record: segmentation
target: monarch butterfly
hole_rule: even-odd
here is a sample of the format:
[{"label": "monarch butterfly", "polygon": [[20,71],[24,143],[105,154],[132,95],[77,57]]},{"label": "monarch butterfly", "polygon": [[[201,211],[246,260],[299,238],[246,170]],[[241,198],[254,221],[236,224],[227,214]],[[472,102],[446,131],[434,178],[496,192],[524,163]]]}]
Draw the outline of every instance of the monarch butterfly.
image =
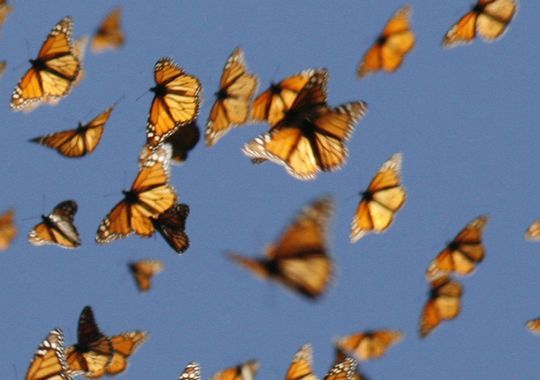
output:
[{"label": "monarch butterfly", "polygon": [[200,104],[200,99],[201,85],[199,80],[194,76],[185,73],[181,67],[177,66],[171,58],[160,58],[154,66],[154,78],[156,85],[150,89],[155,95],[152,102],[147,123],[147,143],[151,146],[155,146],[159,144],[177,130],[176,129],[194,121],[198,115]]},{"label": "monarch butterfly", "polygon": [[307,344],[300,348],[294,356],[288,369],[284,380],[317,380],[317,377],[313,373],[312,365],[312,361],[313,351],[311,345]]},{"label": "monarch butterfly", "polygon": [[0,79],[3,75],[3,74],[5,71],[7,64],[8,63],[4,60],[3,60],[1,61],[0,62]]},{"label": "monarch butterfly", "polygon": [[388,72],[394,72],[400,67],[406,55],[414,48],[416,38],[414,34],[411,30],[410,19],[411,10],[410,6],[404,6],[397,11],[387,23],[384,29],[375,42],[365,54],[357,69],[358,76],[362,77],[370,73],[382,70]]},{"label": "monarch butterfly", "polygon": [[97,53],[105,50],[118,48],[124,44],[124,34],[121,28],[120,22],[121,24],[122,11],[120,8],[116,8],[109,12],[109,14],[104,19],[93,35],[91,45],[92,51]]},{"label": "monarch butterfly", "polygon": [[249,360],[234,367],[223,370],[216,373],[212,376],[210,380],[254,380],[260,365],[259,360]]},{"label": "monarch butterfly", "polygon": [[[348,356],[342,350],[337,347],[335,349],[335,358],[333,366],[334,366],[345,361]],[[366,376],[359,372],[358,365],[357,363],[356,369],[352,377],[352,380],[368,380]]]},{"label": "monarch butterfly", "polygon": [[4,23],[7,16],[11,13],[12,9],[12,8],[7,2],[7,0],[0,0],[0,27],[3,26]]},{"label": "monarch butterfly", "polygon": [[171,163],[181,164],[187,160],[188,154],[197,144],[200,138],[200,131],[195,121],[177,129],[173,134],[164,140],[164,143],[171,145],[172,151]]},{"label": "monarch butterfly", "polygon": [[266,257],[253,259],[235,254],[230,254],[230,258],[235,262],[251,271],[256,275],[264,279],[269,278],[310,299],[315,300],[325,292],[331,280],[333,272],[333,261],[327,252],[326,243],[326,230],[329,219],[333,211],[333,201],[329,198],[321,198],[305,206],[286,229],[276,244],[272,245],[266,252]]},{"label": "monarch butterfly", "polygon": [[200,367],[198,363],[192,362],[186,366],[186,367],[183,372],[180,376],[178,380],[200,380],[201,378]]},{"label": "monarch butterfly", "polygon": [[13,111],[30,110],[43,103],[48,103],[65,97],[70,91],[79,74],[81,67],[80,63],[71,46],[72,18],[66,17],[54,26],[41,48],[37,58],[30,60],[31,67],[21,79],[13,91],[10,104]]},{"label": "monarch butterfly", "polygon": [[251,100],[257,89],[258,84],[258,80],[256,76],[248,72],[242,49],[236,48],[229,57],[222,72],[220,83],[220,88],[216,94],[216,100],[211,109],[205,132],[205,142],[207,146],[213,146],[225,134],[233,127],[247,122],[250,111]]},{"label": "monarch butterfly", "polygon": [[140,292],[144,292],[149,291],[152,285],[151,281],[154,275],[158,274],[163,271],[164,266],[163,262],[159,260],[138,260],[140,261],[128,263],[128,267],[130,271],[134,277],[135,282]]},{"label": "monarch butterfly", "polygon": [[174,189],[169,183],[169,165],[171,150],[170,145],[162,145],[152,151],[152,155],[142,162],[138,174],[133,182],[130,190],[123,191],[124,199],[115,205],[99,226],[96,235],[96,242],[100,244],[108,243],[114,240],[126,237],[134,232],[143,237],[148,237],[155,233],[151,218],[156,217],[173,206],[176,202],[176,193]]},{"label": "monarch butterfly", "polygon": [[29,242],[34,245],[57,245],[63,248],[77,248],[81,243],[79,235],[74,223],[74,217],[77,211],[78,207],[76,202],[72,200],[68,200],[60,203],[54,207],[51,214],[46,216],[42,215],[42,222],[38,224],[29,232],[28,237]]},{"label": "monarch butterfly", "polygon": [[287,172],[294,177],[301,180],[309,180],[314,179],[319,171],[333,171],[341,168],[344,164],[348,155],[345,143],[350,137],[357,123],[365,114],[367,107],[364,102],[352,102],[335,108],[327,107],[326,102],[326,88],[327,74],[326,70],[317,70],[302,89],[285,115],[269,132],[261,135],[245,145],[243,149],[244,154],[258,162],[262,159],[269,160],[286,167]]},{"label": "monarch butterfly", "polygon": [[370,232],[381,233],[388,229],[394,219],[396,213],[403,205],[406,199],[406,195],[405,190],[401,184],[401,171],[402,155],[397,153],[384,163],[374,177],[366,190],[361,193],[362,198],[352,219],[350,235],[350,241],[354,243]]},{"label": "monarch butterfly", "polygon": [[535,318],[537,319],[533,319],[526,322],[526,328],[531,332],[535,334],[540,335],[540,318]]},{"label": "monarch butterfly", "polygon": [[325,376],[324,380],[351,380],[355,379],[357,363],[353,358],[347,357],[343,362],[335,364],[330,370],[326,376]]},{"label": "monarch butterfly", "polygon": [[177,204],[172,207],[151,220],[154,227],[162,236],[170,247],[178,253],[182,253],[189,248],[189,239],[186,233],[184,232],[186,220],[190,210],[188,205],[184,204]]},{"label": "monarch butterfly", "polygon": [[474,271],[475,265],[479,263],[484,259],[485,251],[482,241],[482,236],[485,225],[488,220],[487,216],[483,215],[475,219],[465,226],[447,246],[437,256],[431,263],[426,272],[426,278],[431,279],[443,274],[455,273],[462,276],[470,274]]},{"label": "monarch butterfly", "polygon": [[360,360],[369,360],[378,358],[384,355],[387,350],[392,346],[400,342],[404,337],[404,333],[397,330],[379,330],[375,331],[367,331],[358,333],[340,338],[337,342],[337,347],[344,352],[353,356]]},{"label": "monarch butterfly", "polygon": [[7,250],[11,244],[12,240],[16,237],[17,233],[17,228],[14,222],[14,210],[8,210],[0,216],[0,250]]},{"label": "monarch butterfly", "polygon": [[451,320],[455,318],[459,315],[461,308],[461,299],[463,292],[462,285],[448,276],[443,275],[434,279],[431,283],[431,288],[429,292],[429,297],[423,309],[420,320],[419,334],[421,338],[424,338],[443,321],[447,320]]},{"label": "monarch butterfly", "polygon": [[79,123],[77,128],[58,132],[34,138],[29,141],[40,144],[56,150],[60,154],[66,157],[72,158],[76,158],[84,156],[93,152],[96,148],[101,139],[105,125],[114,109],[114,105],[97,116],[85,125]]},{"label": "monarch butterfly", "polygon": [[457,46],[455,45],[472,42],[476,38],[477,34],[489,42],[501,38],[515,14],[517,8],[517,4],[515,0],[479,0],[468,13],[467,13],[455,24],[450,29],[443,38],[442,45],[447,48]]},{"label": "monarch butterfly", "polygon": [[133,331],[110,337],[105,336],[99,329],[96,323],[91,306],[86,306],[82,311],[79,319],[78,328],[78,343],[66,349],[66,355],[68,364],[71,370],[76,371],[83,371],[85,377],[90,378],[98,378],[106,375],[114,375],[123,372],[127,367],[127,358],[132,355],[141,344],[147,339],[148,333],[143,331]]},{"label": "monarch butterfly", "polygon": [[530,225],[525,233],[525,239],[533,241],[538,240],[540,240],[540,220],[536,220]]}]

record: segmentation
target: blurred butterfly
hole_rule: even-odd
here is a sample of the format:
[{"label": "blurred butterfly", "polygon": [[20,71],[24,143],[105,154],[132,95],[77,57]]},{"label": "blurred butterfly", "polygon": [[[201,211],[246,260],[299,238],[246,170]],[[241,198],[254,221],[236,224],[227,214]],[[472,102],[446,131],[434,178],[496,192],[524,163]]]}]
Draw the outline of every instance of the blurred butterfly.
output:
[{"label": "blurred butterfly", "polygon": [[200,367],[198,363],[192,362],[187,365],[183,372],[180,376],[178,380],[200,380],[201,378]]},{"label": "blurred butterfly", "polygon": [[256,76],[248,72],[242,49],[236,48],[229,57],[222,72],[219,91],[215,94],[216,100],[211,109],[205,133],[205,142],[207,146],[212,146],[233,127],[247,122],[250,112],[251,100],[257,89],[258,84],[258,80]]},{"label": "blurred butterfly", "polygon": [[258,371],[260,364],[258,360],[249,360],[234,367],[223,370],[216,373],[212,376],[210,380],[254,380]]},{"label": "blurred butterfly", "polygon": [[302,346],[299,351],[295,354],[287,371],[285,378],[285,380],[317,380],[317,377],[313,373],[312,365],[312,361],[313,351],[311,345],[307,344]]},{"label": "blurred butterfly", "polygon": [[533,241],[540,240],[540,219],[535,221],[528,227],[528,228],[525,234],[525,239]]},{"label": "blurred butterfly", "polygon": [[7,0],[0,0],[0,27],[2,27],[4,23],[7,16],[12,12],[12,8],[7,2]]},{"label": "blurred butterfly", "polygon": [[152,146],[158,145],[165,139],[175,132],[177,128],[182,127],[194,121],[198,115],[200,104],[201,85],[199,80],[194,76],[185,73],[181,67],[177,66],[171,58],[160,58],[154,66],[154,78],[157,85],[150,89],[155,95],[152,102],[147,123],[147,143]]},{"label": "blurred butterfly", "polygon": [[123,191],[124,199],[115,205],[99,226],[96,235],[96,243],[105,244],[114,240],[127,237],[134,232],[143,237],[150,237],[155,231],[151,218],[155,217],[174,206],[177,198],[175,190],[169,183],[169,164],[171,152],[170,146],[166,144],[154,149],[149,157],[141,162],[139,171],[129,191]]},{"label": "blurred butterfly", "polygon": [[163,262],[159,260],[140,260],[138,261],[129,263],[128,266],[131,273],[133,274],[135,282],[140,292],[144,292],[149,291],[152,285],[151,281],[154,275],[158,274],[163,271],[164,266]]},{"label": "blurred butterfly", "polygon": [[99,378],[105,375],[113,376],[122,372],[127,368],[127,358],[133,354],[140,345],[147,339],[148,333],[143,331],[133,331],[110,337],[105,336],[99,329],[95,321],[94,315],[90,306],[86,306],[82,311],[79,319],[78,330],[78,343],[66,349],[66,355],[68,364],[71,370],[76,371],[83,371],[85,377],[90,378]]},{"label": "blurred butterfly", "polygon": [[190,210],[188,205],[186,204],[177,203],[172,207],[151,220],[154,227],[161,235],[172,249],[178,253],[182,253],[189,248],[189,239],[186,233],[184,232],[186,220]]},{"label": "blurred butterfly", "polygon": [[535,318],[537,319],[534,319],[527,321],[526,326],[527,329],[531,332],[537,335],[540,335],[540,318]]},{"label": "blurred butterfly", "polygon": [[195,121],[179,128],[172,134],[164,140],[164,143],[170,144],[172,148],[172,152],[171,163],[180,164],[187,160],[188,154],[197,144],[200,138],[200,131]]},{"label": "blurred butterfly", "polygon": [[392,346],[400,342],[404,338],[404,334],[397,330],[378,330],[374,331],[367,331],[358,333],[340,338],[337,342],[337,347],[347,354],[349,354],[360,360],[369,360],[379,358],[384,355],[387,350]]},{"label": "blurred butterfly", "polygon": [[9,210],[0,215],[0,250],[4,251],[8,249],[11,243],[17,234],[17,228],[14,222],[14,210]]},{"label": "blurred butterfly", "polygon": [[0,61],[0,78],[2,77],[5,71],[7,64],[8,63],[4,60]]},{"label": "blurred butterfly", "polygon": [[443,274],[447,274],[454,273],[462,276],[470,274],[474,271],[476,264],[480,263],[484,259],[485,251],[482,241],[483,230],[488,220],[487,216],[483,215],[475,219],[465,226],[447,246],[437,256],[431,263],[426,272],[426,278],[431,279]]},{"label": "blurred butterfly", "polygon": [[66,17],[54,26],[41,48],[37,58],[30,60],[31,67],[21,79],[13,91],[10,104],[13,111],[30,110],[39,105],[63,98],[69,93],[80,72],[81,66],[78,57],[74,54],[71,43],[72,18]]},{"label": "blurred butterfly", "polygon": [[431,281],[431,287],[428,300],[425,305],[420,320],[419,334],[421,338],[424,338],[443,321],[447,320],[451,320],[457,317],[461,310],[461,298],[463,293],[463,289],[461,284],[447,276],[440,276]]},{"label": "blurred butterfly", "polygon": [[52,209],[52,213],[46,216],[42,215],[42,222],[38,224],[29,232],[28,237],[29,242],[34,245],[57,245],[63,248],[75,248],[81,245],[80,237],[74,223],[74,217],[77,211],[78,207],[76,202],[72,200],[68,200],[60,203]]},{"label": "blurred butterfly", "polygon": [[501,38],[515,14],[517,8],[517,4],[515,0],[479,0],[468,13],[467,13],[455,24],[450,29],[444,37],[442,43],[443,47],[453,47],[458,44],[471,43],[479,34],[484,40],[491,41]]},{"label": "blurred butterfly", "polygon": [[74,129],[62,131],[34,138],[29,141],[40,144],[56,150],[60,154],[66,157],[72,158],[76,158],[84,156],[93,152],[96,148],[101,139],[105,126],[114,108],[114,105],[97,116],[85,125],[79,122],[78,127]]},{"label": "blurred butterfly", "polygon": [[124,34],[121,28],[121,24],[122,10],[119,8],[115,8],[107,14],[107,15],[95,32],[92,38],[91,47],[93,52],[99,53],[111,49],[116,49],[124,44]]},{"label": "blurred butterfly", "polygon": [[324,378],[324,380],[351,380],[355,379],[356,373],[357,362],[353,358],[347,357],[343,362],[335,364]]},{"label": "blurred butterfly", "polygon": [[410,6],[404,6],[397,11],[387,23],[384,29],[375,42],[365,54],[357,69],[358,76],[362,77],[370,73],[382,70],[388,72],[394,72],[400,67],[405,57],[414,47],[416,38],[414,34],[411,30],[410,19],[411,10]]},{"label": "blurred butterfly", "polygon": [[351,224],[350,239],[353,243],[358,241],[368,233],[381,233],[387,230],[393,221],[396,213],[403,205],[406,199],[406,194],[405,190],[401,184],[401,173],[402,155],[399,153],[394,155],[384,163],[374,177],[366,190],[361,193],[362,199],[358,205]]},{"label": "blurred butterfly", "polygon": [[326,291],[333,275],[333,261],[327,252],[326,241],[326,232],[328,221],[333,211],[334,204],[332,198],[321,198],[304,207],[289,226],[285,230],[276,244],[270,246],[266,251],[266,257],[253,259],[235,254],[230,254],[230,258],[235,262],[251,271],[262,279],[271,279],[296,292],[310,299],[317,299]]},{"label": "blurred butterfly", "polygon": [[[344,362],[349,356],[345,354],[342,350],[337,347],[335,349],[335,359],[333,365],[334,366],[338,365],[340,363]],[[368,378],[359,371],[358,364],[351,379],[354,380],[369,380]]]},{"label": "blurred butterfly", "polygon": [[288,173],[299,180],[309,180],[314,179],[319,171],[333,171],[342,167],[346,160],[348,153],[345,143],[350,137],[356,125],[366,112],[368,106],[363,102],[352,102],[335,108],[327,107],[326,102],[326,90],[327,74],[326,70],[317,70],[300,92],[282,119],[268,132],[261,135],[245,145],[243,149],[244,154],[258,162],[262,159],[272,161],[285,167]]}]

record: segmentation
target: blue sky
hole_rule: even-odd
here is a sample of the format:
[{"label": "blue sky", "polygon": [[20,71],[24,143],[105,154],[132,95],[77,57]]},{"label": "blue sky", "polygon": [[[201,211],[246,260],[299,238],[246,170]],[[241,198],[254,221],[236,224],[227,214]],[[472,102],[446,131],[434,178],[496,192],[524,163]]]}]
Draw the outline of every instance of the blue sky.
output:
[{"label": "blue sky", "polygon": [[[0,81],[2,133],[0,156],[4,172],[0,209],[15,208],[20,232],[11,249],[1,257],[0,274],[2,281],[0,324],[4,343],[0,345],[0,370],[6,378],[23,377],[35,348],[51,328],[63,327],[68,345],[75,341],[77,316],[87,303],[93,306],[100,328],[109,335],[132,329],[146,329],[152,336],[131,359],[124,379],[175,379],[189,361],[199,361],[206,379],[217,370],[252,357],[261,359],[260,379],[282,378],[295,351],[309,341],[315,348],[315,370],[322,377],[332,362],[332,339],[363,329],[392,328],[403,330],[407,337],[379,360],[360,365],[372,379],[411,378],[467,379],[532,378],[540,374],[540,339],[524,330],[524,321],[540,315],[540,299],[537,294],[540,247],[523,239],[524,229],[540,215],[538,160],[540,130],[538,113],[540,56],[537,38],[540,3],[524,1],[503,40],[444,50],[439,46],[445,31],[469,9],[470,0],[449,2],[411,1],[417,45],[396,74],[371,76],[359,81],[355,76],[356,65],[392,13],[405,3],[397,1],[283,1],[261,2],[243,1],[67,2],[16,2],[0,34],[0,59],[8,60],[8,69]],[[172,180],[181,200],[192,207],[186,228],[192,243],[185,255],[179,257],[158,237],[145,240],[133,237],[101,247],[93,243],[97,226],[135,176],[152,94],[136,99],[153,85],[152,66],[162,56],[172,56],[186,71],[199,77],[205,90],[199,125],[204,125],[225,60],[236,46],[243,46],[249,69],[260,76],[262,86],[309,67],[328,67],[330,104],[363,99],[370,108],[349,142],[350,158],[342,171],[321,174],[316,181],[300,182],[272,163],[254,167],[240,151],[243,144],[267,128],[260,124],[232,130],[213,149],[198,145],[185,165],[173,168]],[[256,256],[278,236],[295,212],[307,202],[323,194],[332,194],[338,204],[331,228],[330,250],[340,271],[328,294],[319,303],[310,303],[272,284],[262,283],[226,260],[223,253],[229,249]],[[123,6],[127,46],[116,52],[85,56],[86,79],[56,107],[44,106],[28,114],[11,112],[8,105],[12,90],[53,25],[68,14],[74,18],[74,37],[91,32],[114,5]],[[428,288],[423,273],[429,262],[466,223],[484,212],[491,217],[485,232],[486,258],[472,277],[463,280],[464,292],[462,314],[421,341],[416,329]],[[386,234],[367,237],[352,246],[348,240],[349,224],[359,196],[383,161],[398,151],[403,152],[403,179],[409,199]],[[121,96],[125,96],[111,117],[100,145],[93,155],[79,160],[67,160],[50,150],[27,142],[28,138],[74,127],[105,109]],[[75,220],[84,245],[75,251],[29,245],[25,236],[41,215],[64,199],[76,199],[80,208]],[[162,258],[166,267],[149,294],[138,295],[125,263],[140,258]]]}]

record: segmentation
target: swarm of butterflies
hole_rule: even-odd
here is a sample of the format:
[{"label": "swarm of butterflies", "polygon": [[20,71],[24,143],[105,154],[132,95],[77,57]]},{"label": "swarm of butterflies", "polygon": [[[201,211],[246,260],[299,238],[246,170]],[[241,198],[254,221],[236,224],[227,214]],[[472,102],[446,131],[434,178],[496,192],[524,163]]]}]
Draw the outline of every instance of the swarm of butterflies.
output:
[{"label": "swarm of butterflies", "polygon": [[[347,142],[368,109],[364,101],[349,102],[336,107],[327,103],[328,70],[321,68],[309,68],[273,84],[256,96],[259,79],[247,69],[242,49],[236,47],[226,61],[204,133],[205,144],[210,148],[235,127],[251,123],[268,123],[269,130],[245,144],[242,151],[256,165],[269,161],[283,166],[288,174],[300,180],[314,180],[320,172],[330,172],[342,168],[348,157]],[[182,202],[169,181],[171,163],[183,163],[201,138],[197,122],[201,106],[202,87],[198,78],[186,72],[170,58],[164,56],[155,63],[153,95],[146,126],[146,140],[138,159],[138,172],[130,188],[98,226],[95,239],[98,244],[106,244],[133,234],[147,238],[158,232],[175,252],[183,254],[190,246],[185,229],[190,207]],[[332,197],[326,196],[310,202],[297,214],[274,244],[267,249],[263,257],[252,258],[233,252],[228,254],[230,260],[261,278],[271,280],[310,300],[319,299],[326,291],[336,271],[327,246],[327,229],[335,206]],[[66,348],[61,328],[52,329],[35,352],[26,374],[26,380],[67,379],[82,375],[90,379],[117,375],[127,370],[129,358],[149,336],[148,332],[134,330],[111,336],[104,335],[98,327],[91,307],[86,305],[79,317],[77,342]],[[40,106],[55,105],[70,93],[84,77],[83,63],[88,37],[72,41],[72,18],[66,17],[54,25],[28,69],[13,90],[10,105],[13,111],[29,112]],[[481,215],[469,222],[440,252],[427,267],[426,276],[429,286],[427,301],[420,315],[419,334],[423,339],[442,323],[456,318],[460,313],[463,287],[456,277],[471,275],[486,255],[481,236],[489,217]],[[351,221],[350,240],[353,244],[369,233],[383,233],[389,228],[407,197],[401,179],[402,155],[397,153],[384,162],[364,191]],[[391,17],[374,43],[364,55],[357,69],[359,78],[379,71],[395,72],[415,46],[415,35],[411,28],[411,8],[405,5]],[[357,369],[357,362],[379,358],[393,345],[403,340],[404,334],[396,329],[357,332],[335,341],[336,358],[324,379],[339,380],[366,379]],[[449,47],[471,42],[478,36],[488,41],[496,40],[503,35],[517,10],[517,0],[479,0],[444,36],[442,46]],[[69,158],[81,158],[95,151],[119,100],[85,124],[81,123],[74,129],[53,132],[30,140]],[[74,220],[78,208],[75,200],[62,201],[27,234],[32,245],[52,245],[72,249],[82,245]],[[116,7],[107,15],[90,39],[91,50],[96,53],[120,48],[126,42],[121,24],[122,10]],[[165,268],[161,260],[141,260],[127,264],[139,290],[145,292],[151,290],[153,277]],[[312,347],[307,343],[294,355],[284,379],[317,380],[312,368]],[[253,380],[260,366],[259,360],[250,360],[214,374],[211,380]],[[7,250],[17,234],[14,211],[10,210],[0,216],[0,250]],[[185,367],[178,379],[201,379],[201,368],[193,361]],[[526,239],[540,240],[540,220],[533,223],[526,232]],[[5,0],[0,2],[0,26],[13,9]],[[540,318],[526,323],[531,332],[540,333]],[[0,63],[0,75],[5,70],[6,62]]]}]

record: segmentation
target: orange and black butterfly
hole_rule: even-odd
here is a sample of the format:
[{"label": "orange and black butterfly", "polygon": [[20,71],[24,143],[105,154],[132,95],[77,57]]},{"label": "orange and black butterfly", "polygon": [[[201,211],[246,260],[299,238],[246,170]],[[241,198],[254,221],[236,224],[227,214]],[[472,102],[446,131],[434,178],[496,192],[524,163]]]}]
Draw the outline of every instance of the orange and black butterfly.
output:
[{"label": "orange and black butterfly", "polygon": [[172,134],[164,140],[164,143],[172,145],[172,152],[171,163],[178,164],[185,162],[187,160],[188,154],[197,144],[200,138],[200,131],[195,121],[179,128]]},{"label": "orange and black butterfly", "polygon": [[540,335],[540,318],[535,318],[537,319],[533,319],[526,322],[526,328],[531,332],[537,335]]},{"label": "orange and black butterfly", "polygon": [[356,371],[357,363],[353,358],[347,357],[340,363],[335,364],[330,370],[324,378],[324,380],[354,380],[357,373]]},{"label": "orange and black butterfly", "polygon": [[12,111],[31,110],[36,106],[58,100],[66,96],[70,91],[79,74],[81,67],[79,60],[71,47],[72,18],[66,17],[54,26],[41,48],[36,59],[30,59],[31,67],[21,79],[13,91],[10,104]]},{"label": "orange and black butterfly", "polygon": [[369,360],[378,358],[384,355],[387,350],[392,346],[400,342],[404,338],[404,334],[397,330],[379,330],[375,331],[367,331],[358,333],[341,338],[337,341],[336,346],[345,353],[355,357],[360,360]]},{"label": "orange and black butterfly", "polygon": [[164,266],[163,262],[159,260],[141,260],[129,263],[128,267],[133,276],[138,289],[141,292],[149,291],[152,285],[151,281],[154,275],[158,274],[163,271]]},{"label": "orange and black butterfly", "polygon": [[463,294],[463,288],[461,284],[447,276],[442,275],[431,281],[431,287],[428,300],[425,305],[420,318],[419,333],[421,338],[424,338],[443,321],[451,320],[457,317],[461,310],[461,298]]},{"label": "orange and black butterfly", "polygon": [[78,208],[76,201],[71,200],[60,202],[54,209],[50,215],[42,215],[42,222],[38,224],[29,232],[28,237],[29,242],[34,245],[57,245],[63,248],[75,248],[81,245],[79,234],[74,224],[74,217]]},{"label": "orange and black butterfly", "polygon": [[284,380],[317,380],[317,377],[313,374],[312,363],[313,351],[311,345],[307,344],[300,348],[294,356],[288,369]]},{"label": "orange and black butterfly", "polygon": [[95,32],[92,38],[91,47],[93,52],[100,52],[111,49],[116,49],[120,47],[124,44],[124,34],[121,28],[121,24],[122,10],[119,8],[115,8],[107,15]]},{"label": "orange and black butterfly", "polygon": [[540,220],[536,220],[530,225],[525,233],[525,239],[532,241],[535,241],[540,240]]},{"label": "orange and black butterfly", "polygon": [[112,106],[86,124],[79,123],[77,128],[58,132],[34,138],[29,141],[40,144],[56,150],[60,154],[66,157],[72,158],[76,158],[84,156],[93,152],[96,148],[101,139],[105,125],[110,117],[114,107]]},{"label": "orange and black butterfly", "polygon": [[475,270],[475,265],[483,261],[485,254],[485,249],[482,240],[483,230],[488,220],[487,216],[483,215],[475,219],[465,226],[447,246],[437,256],[431,263],[426,272],[426,278],[431,279],[443,274],[447,274],[454,273],[462,276],[470,274]]},{"label": "orange and black butterfly", "polygon": [[488,41],[493,41],[499,38],[503,35],[516,12],[517,8],[517,4],[515,0],[479,0],[468,13],[467,13],[455,24],[450,29],[444,37],[442,43],[443,47],[452,47],[459,44],[470,43],[479,35],[484,39]]},{"label": "orange and black butterfly", "polygon": [[199,363],[191,362],[186,367],[183,372],[180,376],[178,380],[199,380],[201,379],[201,375]]},{"label": "orange and black butterfly", "polygon": [[230,254],[230,258],[235,262],[251,271],[261,278],[273,280],[298,293],[310,299],[317,299],[326,291],[333,275],[333,262],[327,251],[326,242],[326,231],[328,222],[333,210],[333,201],[329,198],[321,198],[306,206],[286,229],[278,241],[267,249],[265,257],[253,259],[235,254]]},{"label": "orange and black butterfly", "polygon": [[78,343],[66,349],[66,354],[67,362],[71,370],[76,371],[82,371],[85,377],[90,378],[99,378],[105,375],[113,376],[122,372],[127,368],[127,358],[132,355],[143,342],[147,339],[148,333],[143,331],[136,331],[126,332],[119,335],[108,337],[103,334],[99,329],[96,323],[93,312],[90,306],[86,306],[82,311],[79,319],[78,330]]},{"label": "orange and black butterfly", "polygon": [[8,249],[11,243],[17,234],[17,228],[14,222],[14,210],[8,210],[0,216],[0,250],[4,251]]},{"label": "orange and black butterfly", "polygon": [[177,128],[182,127],[194,121],[198,115],[200,104],[201,85],[199,80],[194,76],[187,74],[181,67],[177,66],[171,58],[160,58],[154,66],[154,78],[156,85],[150,89],[155,95],[152,102],[147,123],[147,143],[151,146],[156,146],[176,131]]},{"label": "orange and black butterfly", "polygon": [[131,189],[123,192],[125,198],[115,205],[99,226],[96,235],[96,243],[105,244],[117,239],[126,237],[134,232],[140,236],[145,237],[151,236],[155,231],[152,219],[169,209],[176,203],[177,196],[175,190],[169,183],[169,165],[171,150],[170,145],[163,145],[151,151],[151,155],[141,162],[139,172],[132,184]]},{"label": "orange and black butterfly", "polygon": [[269,160],[285,167],[288,173],[299,180],[309,180],[314,179],[319,171],[333,171],[339,169],[345,164],[348,154],[345,144],[352,134],[356,125],[366,112],[368,106],[363,102],[354,102],[333,108],[326,105],[326,90],[327,74],[326,70],[316,70],[307,83],[299,93],[289,109],[280,121],[267,132],[244,145],[243,152],[255,162]]},{"label": "orange and black butterfly", "polygon": [[12,8],[7,2],[7,0],[0,0],[0,27],[3,26],[4,23],[7,16],[12,12]]},{"label": "orange and black butterfly", "polygon": [[[333,365],[334,366],[345,361],[350,356],[345,354],[339,347],[335,347],[335,359]],[[357,364],[356,369],[354,375],[352,376],[352,380],[369,380],[365,375],[361,373]]]},{"label": "orange and black butterfly", "polygon": [[161,235],[172,249],[178,253],[182,253],[189,248],[189,240],[188,235],[184,232],[186,220],[190,210],[188,205],[186,204],[177,203],[169,209],[152,219],[153,226]]},{"label": "orange and black butterfly", "polygon": [[413,49],[416,38],[411,29],[410,20],[411,9],[410,6],[404,6],[397,11],[387,23],[384,29],[375,42],[365,54],[357,69],[357,73],[359,77],[378,71],[393,72],[397,70],[401,65],[406,55]]},{"label": "orange and black butterfly", "polygon": [[401,184],[401,171],[402,155],[399,153],[394,155],[383,164],[365,191],[361,193],[362,199],[358,205],[351,224],[350,239],[353,243],[359,240],[368,233],[374,232],[379,234],[387,230],[393,221],[396,213],[403,205],[406,199],[406,194],[405,190]]},{"label": "orange and black butterfly", "polygon": [[260,365],[258,360],[249,360],[234,367],[228,368],[224,370],[218,372],[213,375],[210,380],[254,380],[259,369]]},{"label": "orange and black butterfly", "polygon": [[205,142],[207,146],[212,146],[232,128],[247,122],[249,117],[252,98],[257,90],[258,80],[256,76],[248,72],[242,49],[236,48],[229,57],[222,72],[219,91],[216,94],[216,100],[210,112],[205,133]]}]

